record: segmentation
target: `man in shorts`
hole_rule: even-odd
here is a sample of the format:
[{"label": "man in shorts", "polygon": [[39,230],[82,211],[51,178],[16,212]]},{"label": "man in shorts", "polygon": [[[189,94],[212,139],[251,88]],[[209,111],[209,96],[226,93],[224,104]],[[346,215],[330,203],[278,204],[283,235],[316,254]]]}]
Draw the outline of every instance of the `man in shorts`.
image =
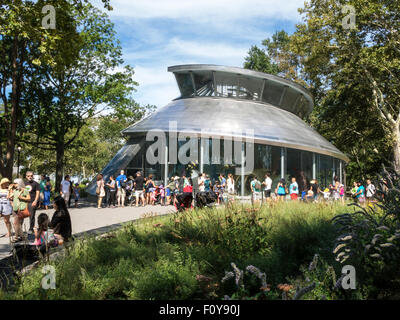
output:
[{"label": "man in shorts", "polygon": [[254,204],[261,200],[261,183],[258,181],[256,176],[254,176],[252,181],[250,185],[252,194],[253,204]]},{"label": "man in shorts", "polygon": [[125,190],[127,178],[125,174],[124,175],[124,170],[122,170],[121,169],[120,174],[116,179],[117,185],[117,206],[120,207],[120,206],[123,207],[125,206],[125,202],[126,190]]},{"label": "man in shorts", "polygon": [[142,206],[145,206],[144,191],[144,179],[141,175],[141,172],[137,172],[136,177],[134,181],[135,192],[136,202],[136,207],[138,207],[139,203],[139,197],[141,198],[142,202]]},{"label": "man in shorts", "polygon": [[265,181],[264,179],[263,185],[265,185],[264,190],[264,195],[266,199],[267,202],[270,202],[271,200],[271,195],[272,183],[272,179],[270,177],[270,173],[268,172],[265,176]]}]

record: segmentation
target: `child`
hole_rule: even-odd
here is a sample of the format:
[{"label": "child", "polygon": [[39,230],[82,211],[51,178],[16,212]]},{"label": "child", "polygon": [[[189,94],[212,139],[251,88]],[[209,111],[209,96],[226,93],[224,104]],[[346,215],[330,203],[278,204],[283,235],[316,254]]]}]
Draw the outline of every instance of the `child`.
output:
[{"label": "child", "polygon": [[33,244],[39,246],[45,245],[49,245],[53,247],[57,246],[58,244],[62,244],[62,239],[58,240],[58,238],[48,232],[49,218],[47,214],[43,213],[41,213],[38,217],[38,228],[34,228],[35,236],[35,240]]},{"label": "child", "polygon": [[76,209],[78,207],[79,195],[79,184],[77,183],[75,183],[75,186],[73,190],[74,194],[75,206]]},{"label": "child", "polygon": [[307,197],[306,195],[307,202],[312,202],[314,199],[314,194],[312,186],[310,186],[310,188],[307,192]]},{"label": "child", "polygon": [[164,200],[165,202],[165,189],[162,183],[159,188],[161,201],[161,205],[164,205],[165,204]]}]

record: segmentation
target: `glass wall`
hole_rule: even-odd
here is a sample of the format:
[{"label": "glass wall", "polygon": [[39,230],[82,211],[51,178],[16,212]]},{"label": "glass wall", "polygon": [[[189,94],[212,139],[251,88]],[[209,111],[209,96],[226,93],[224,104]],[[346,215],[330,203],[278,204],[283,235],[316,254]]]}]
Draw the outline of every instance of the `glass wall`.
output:
[{"label": "glass wall", "polygon": [[[244,195],[250,195],[250,184],[252,177],[256,176],[258,180],[263,181],[266,173],[270,172],[273,183],[272,187],[273,191],[281,177],[285,177],[286,182],[290,183],[292,177],[295,177],[299,185],[300,192],[308,189],[310,182],[313,178],[313,159],[315,159],[315,173],[319,184],[324,188],[333,183],[335,176],[344,184],[344,163],[332,157],[295,149],[259,144],[254,144],[254,166],[251,174],[244,175]],[[194,173],[206,172],[214,182],[222,172],[226,177],[229,173],[234,174],[236,193],[240,195],[242,179],[240,173],[241,164],[240,159],[241,151],[236,150],[236,159],[235,155],[235,144],[232,140],[226,142],[222,139],[205,139],[202,146],[201,138],[187,138],[183,141],[178,141],[176,154],[177,164],[168,163],[168,177],[185,175],[189,178]],[[143,171],[145,176],[152,174],[155,180],[164,180],[165,166],[161,164],[150,165],[145,158],[146,152],[149,142],[147,142],[130,163],[126,169],[127,175],[134,175],[138,170]],[[184,159],[187,164],[182,164],[178,159]],[[282,169],[282,160],[284,165]]]}]

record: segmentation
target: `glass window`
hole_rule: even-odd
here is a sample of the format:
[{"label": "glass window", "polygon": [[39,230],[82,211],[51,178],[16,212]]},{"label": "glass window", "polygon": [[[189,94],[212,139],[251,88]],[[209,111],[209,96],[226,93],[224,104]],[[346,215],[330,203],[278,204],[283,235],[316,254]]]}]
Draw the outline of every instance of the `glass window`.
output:
[{"label": "glass window", "polygon": [[318,155],[319,161],[319,167],[317,173],[318,181],[322,187],[321,186],[321,190],[323,186],[324,188],[329,187],[330,184],[332,184],[333,178],[333,158],[325,155]]},{"label": "glass window", "polygon": [[182,97],[189,97],[193,95],[195,93],[194,92],[191,75],[188,73],[175,73],[175,74],[179,88],[180,88]]}]

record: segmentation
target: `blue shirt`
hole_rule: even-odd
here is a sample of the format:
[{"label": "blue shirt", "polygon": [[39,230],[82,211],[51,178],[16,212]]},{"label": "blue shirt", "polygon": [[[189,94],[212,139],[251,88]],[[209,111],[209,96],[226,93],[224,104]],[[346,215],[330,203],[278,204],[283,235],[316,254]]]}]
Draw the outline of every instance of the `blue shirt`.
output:
[{"label": "blue shirt", "polygon": [[357,198],[364,197],[365,191],[364,185],[363,187],[362,185],[357,189],[357,193],[361,191],[362,192],[355,197]]},{"label": "blue shirt", "polygon": [[125,180],[126,182],[127,178],[126,175],[119,175],[116,179],[119,189],[121,186],[121,179],[123,183]]}]

